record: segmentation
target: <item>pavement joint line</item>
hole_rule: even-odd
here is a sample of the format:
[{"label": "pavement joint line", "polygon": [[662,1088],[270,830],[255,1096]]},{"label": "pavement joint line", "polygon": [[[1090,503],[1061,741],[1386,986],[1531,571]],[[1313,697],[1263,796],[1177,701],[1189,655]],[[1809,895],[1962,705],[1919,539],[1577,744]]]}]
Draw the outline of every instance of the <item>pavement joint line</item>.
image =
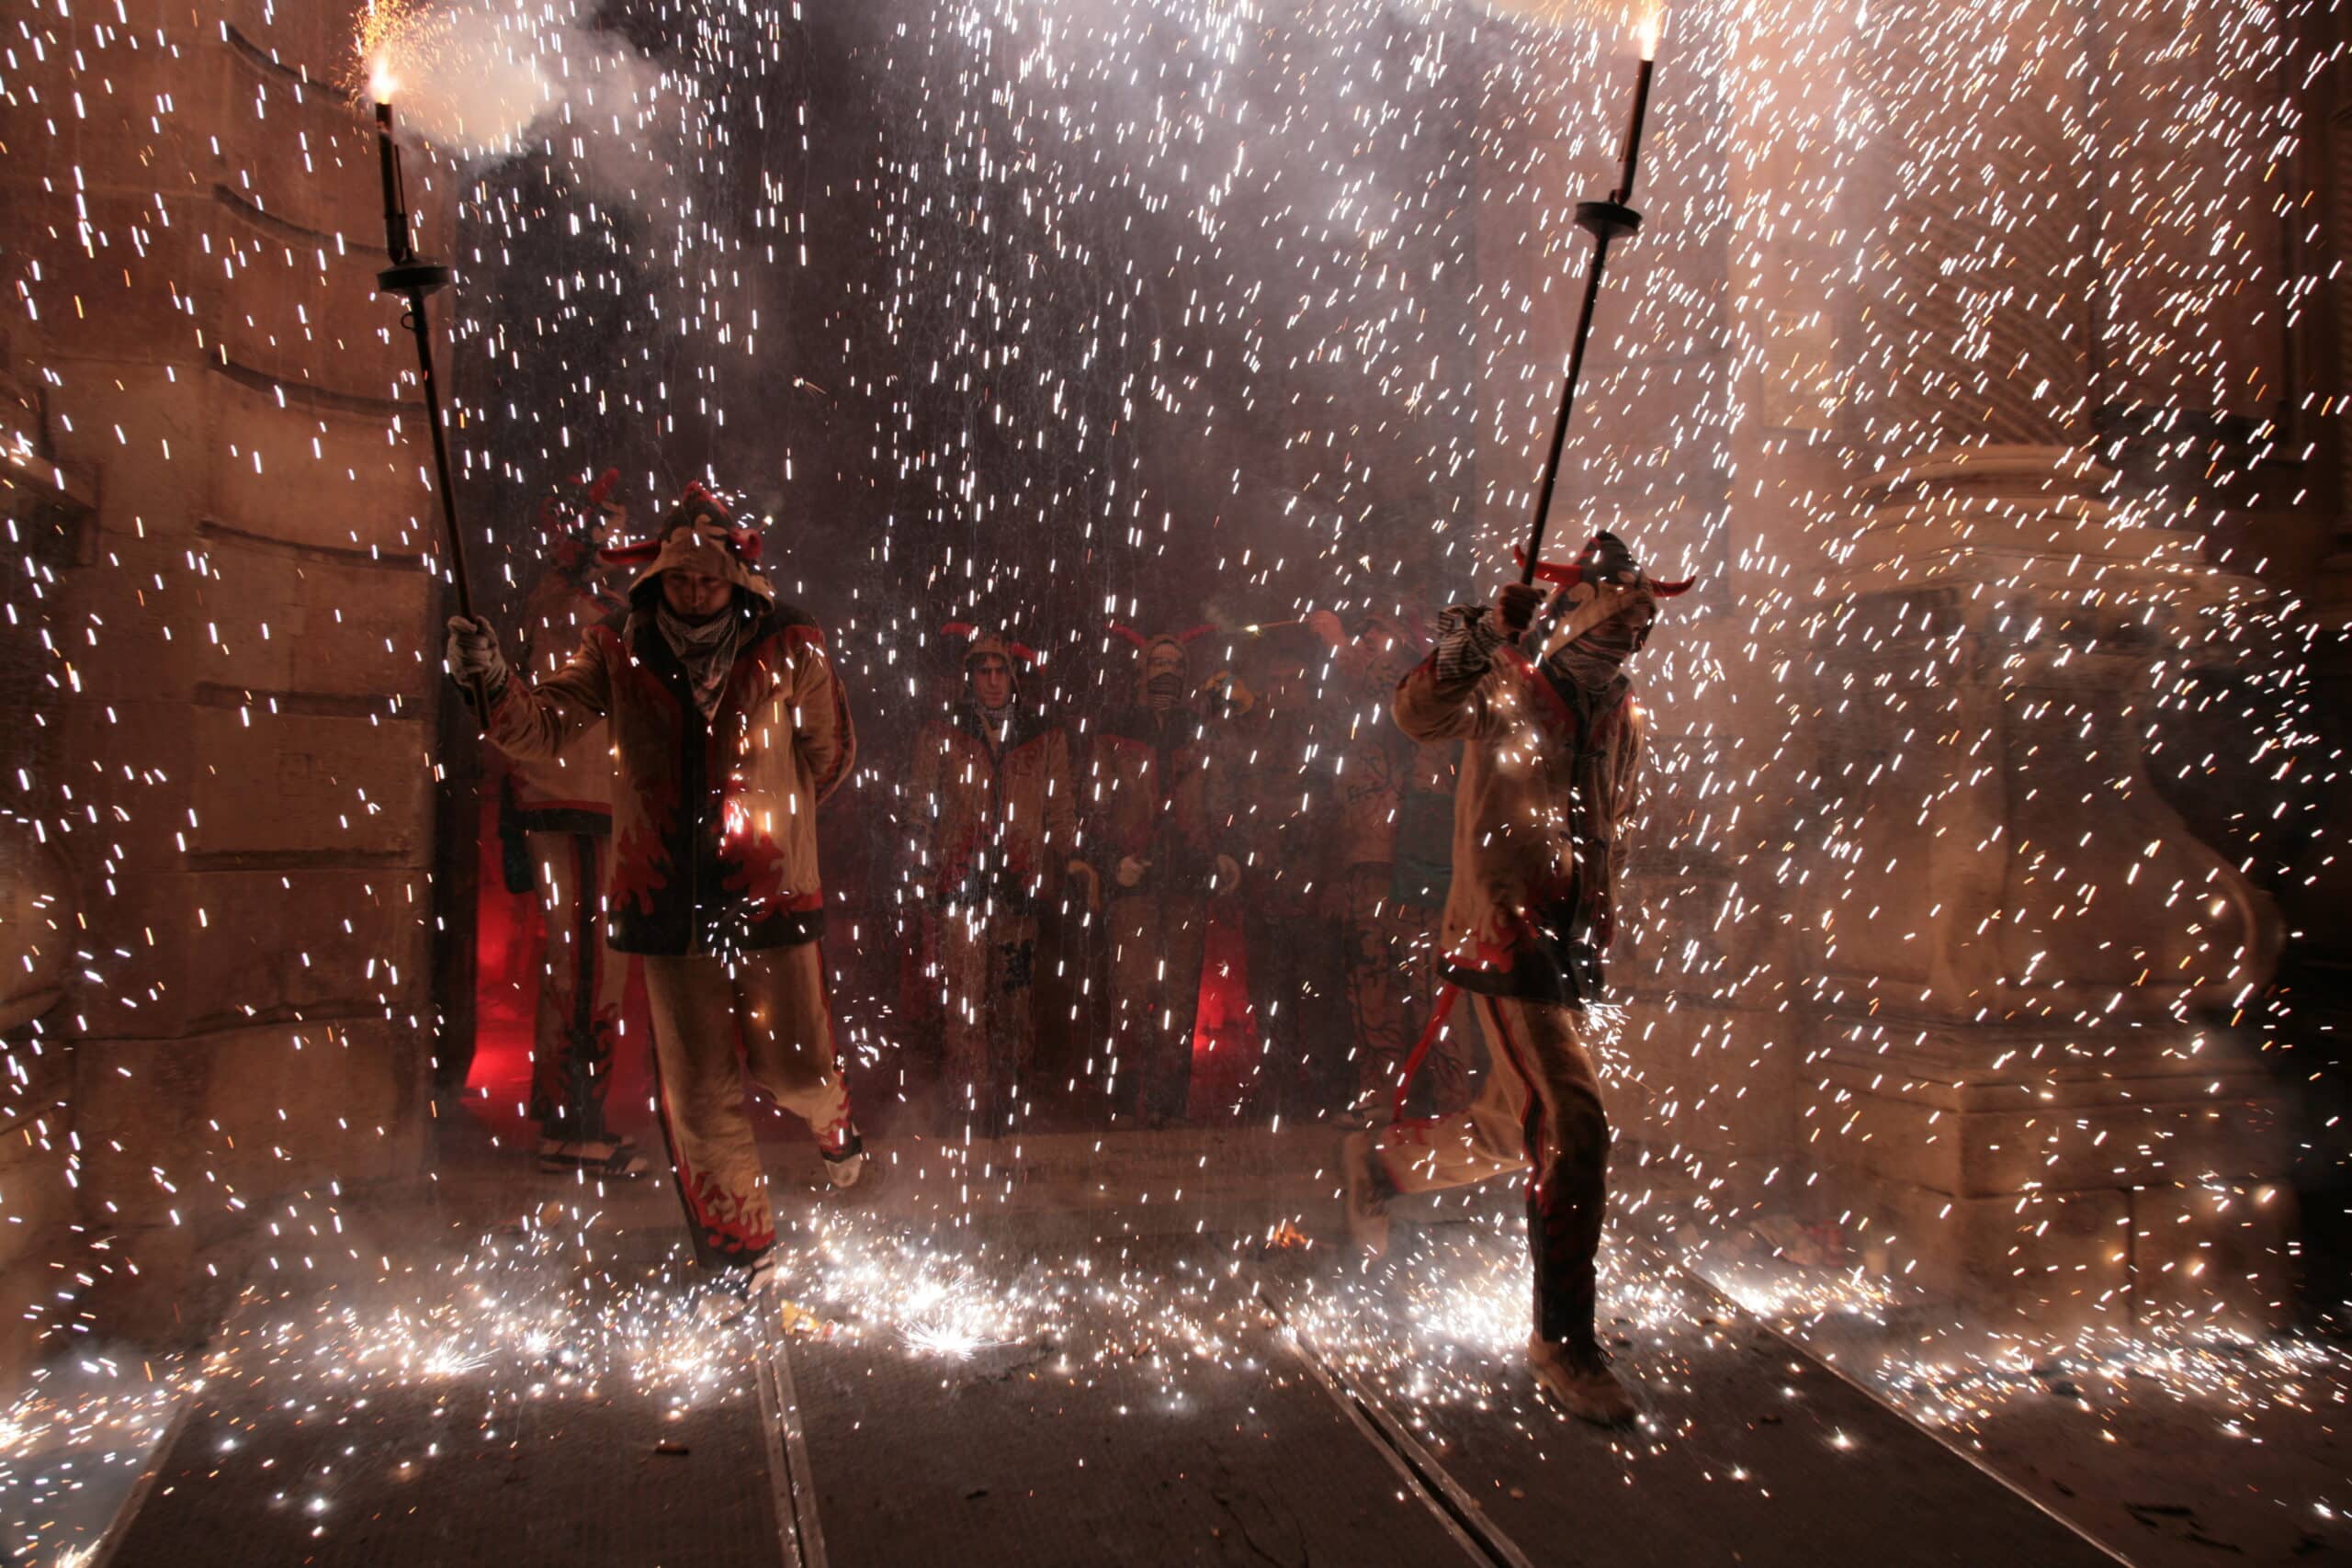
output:
[{"label": "pavement joint line", "polygon": [[779,1303],[770,1295],[759,1318],[763,1331],[755,1343],[754,1359],[771,1489],[772,1508],[778,1533],[781,1561],[788,1568],[829,1568],[803,1425],[789,1363],[789,1335]]},{"label": "pavement joint line", "polygon": [[104,1532],[83,1562],[83,1568],[110,1568],[151,1493],[165,1461],[194,1417],[197,1398],[193,1392],[184,1390],[175,1401],[173,1413],[142,1465],[140,1473],[117,1507]]},{"label": "pavement joint line", "polygon": [[1656,1255],[1661,1266],[1683,1277],[1706,1296],[1770,1337],[1792,1354],[1820,1370],[1969,1465],[2122,1568],[2138,1568],[2132,1559],[2075,1520],[2064,1515],[1984,1459],[1917,1418],[1870,1384],[1835,1363],[1818,1357],[1800,1342],[1771,1325],[1694,1269],[1667,1261],[1662,1254]]},{"label": "pavement joint line", "polygon": [[1261,1282],[1255,1290],[1259,1299],[1279,1325],[1278,1336],[1366,1440],[1378,1450],[1407,1483],[1408,1489],[1471,1559],[1493,1568],[1536,1568],[1532,1562],[1454,1480],[1435,1457],[1346,1371],[1327,1361],[1305,1330],[1294,1325]]},{"label": "pavement joint line", "polygon": [[[162,1468],[197,1414],[198,1390],[183,1385],[175,1402],[173,1413],[101,1536],[82,1562],[81,1568],[110,1568],[150,1496]],[[204,1355],[233,1340],[240,1326],[259,1311],[266,1293],[259,1280],[250,1278],[216,1325]]]}]

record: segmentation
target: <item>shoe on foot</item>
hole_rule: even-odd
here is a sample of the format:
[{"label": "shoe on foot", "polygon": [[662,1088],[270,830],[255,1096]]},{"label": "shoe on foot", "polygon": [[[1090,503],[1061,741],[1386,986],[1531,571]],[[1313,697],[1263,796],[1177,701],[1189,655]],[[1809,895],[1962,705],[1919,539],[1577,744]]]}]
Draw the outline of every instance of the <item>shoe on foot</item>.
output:
[{"label": "shoe on foot", "polygon": [[1583,1352],[1567,1345],[1533,1337],[1528,1346],[1529,1365],[1540,1388],[1569,1413],[1596,1426],[1615,1427],[1630,1423],[1637,1412],[1633,1398],[1597,1349]]},{"label": "shoe on foot", "polygon": [[643,1176],[650,1168],[650,1160],[631,1142],[622,1139],[566,1140],[543,1136],[538,1148],[538,1162],[542,1171],[552,1174],[583,1172],[597,1179],[627,1179]]},{"label": "shoe on foot", "polygon": [[1367,1255],[1375,1258],[1385,1254],[1390,1239],[1390,1220],[1386,1202],[1393,1187],[1377,1163],[1376,1134],[1366,1130],[1350,1134],[1342,1143],[1341,1160],[1346,1187],[1346,1221],[1351,1242]]},{"label": "shoe on foot", "polygon": [[844,1189],[856,1185],[864,1173],[868,1159],[861,1137],[854,1125],[844,1123],[831,1135],[820,1139],[819,1145],[828,1179],[835,1189]]},{"label": "shoe on foot", "polygon": [[778,1283],[778,1273],[773,1251],[763,1254],[748,1267],[724,1266],[695,1303],[696,1314],[706,1323],[723,1325],[740,1321],[756,1305],[767,1301]]}]

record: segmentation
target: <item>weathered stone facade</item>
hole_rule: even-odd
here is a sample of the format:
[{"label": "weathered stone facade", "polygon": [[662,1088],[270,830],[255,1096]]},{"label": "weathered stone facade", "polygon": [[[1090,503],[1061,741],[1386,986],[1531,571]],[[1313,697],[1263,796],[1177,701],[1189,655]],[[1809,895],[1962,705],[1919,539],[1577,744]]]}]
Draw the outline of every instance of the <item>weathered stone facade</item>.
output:
[{"label": "weathered stone facade", "polygon": [[[283,1194],[408,1178],[421,1168],[430,1002],[424,956],[430,906],[435,534],[410,346],[373,279],[385,259],[374,137],[345,89],[356,6],[232,2],[196,7],[132,3],[124,17],[60,24],[0,118],[0,186],[15,222],[8,282],[30,305],[0,327],[13,383],[8,437],[55,468],[17,468],[10,512],[58,529],[39,607],[52,641],[38,662],[6,664],[8,713],[38,713],[38,734],[10,739],[6,805],[47,840],[80,919],[62,998],[6,1023],[9,1049],[70,1064],[40,1111],[44,1137],[4,1140],[21,1168],[0,1176],[17,1250],[0,1272],[60,1318],[133,1332],[203,1321],[182,1293],[243,1278],[254,1211]],[[413,175],[428,242],[447,234],[446,195]],[[82,1301],[60,1299],[51,1260],[96,1286]],[[78,1186],[57,1201],[70,1155]]]}]

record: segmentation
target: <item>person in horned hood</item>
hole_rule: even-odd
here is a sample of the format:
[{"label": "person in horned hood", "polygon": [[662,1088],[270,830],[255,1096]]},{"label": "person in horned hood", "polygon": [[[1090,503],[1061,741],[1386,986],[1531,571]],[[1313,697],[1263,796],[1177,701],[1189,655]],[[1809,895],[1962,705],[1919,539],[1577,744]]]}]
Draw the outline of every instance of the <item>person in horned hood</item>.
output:
[{"label": "person in horned hood", "polygon": [[1532,663],[1518,648],[1544,602],[1544,589],[1510,581],[1490,604],[1445,611],[1434,650],[1396,686],[1392,712],[1414,740],[1464,742],[1453,816],[1453,874],[1442,921],[1447,985],[1438,1016],[1465,993],[1481,1023],[1491,1058],[1484,1089],[1464,1113],[1408,1120],[1350,1136],[1343,1148],[1350,1229],[1358,1244],[1376,1253],[1387,1243],[1387,1199],[1526,1170],[1534,1288],[1530,1366],[1542,1386],[1573,1414],[1607,1425],[1631,1419],[1634,1405],[1600,1351],[1595,1331],[1596,1257],[1602,1225],[1609,1128],[1586,1038],[1586,1008],[1602,998],[1602,961],[1615,927],[1614,898],[1637,782],[1642,724],[1622,666],[1647,640],[1660,601],[1690,586],[1653,582],[1614,535],[1596,534],[1571,567],[1539,566],[1538,575],[1557,586],[1543,660]]},{"label": "person in horned hood", "polygon": [[946,1086],[988,1134],[1009,1130],[1032,1063],[1035,1043],[1033,977],[1042,908],[1069,874],[1092,902],[1093,871],[1078,854],[1077,801],[1068,732],[1022,693],[1021,671],[1037,661],[1032,649],[996,632],[952,622],[942,632],[964,642],[962,690],[946,716],[927,721],[918,736],[910,782],[922,891],[925,976],[944,990],[943,1057]]},{"label": "person in horned hood", "polygon": [[[581,1169],[605,1177],[634,1177],[649,1167],[633,1144],[611,1134],[604,1109],[626,990],[628,960],[607,953],[603,928],[604,888],[610,858],[612,772],[606,729],[601,721],[583,729],[551,758],[508,759],[499,784],[499,825],[507,889],[535,897],[542,912],[545,944],[538,966],[528,1111],[540,1126],[539,1164],[549,1172]],[[624,608],[596,547],[625,525],[625,513],[607,499],[619,476],[610,469],[572,497],[551,494],[542,502],[539,521],[547,567],[522,603],[521,667],[539,677],[555,675],[590,627],[614,620]]]},{"label": "person in horned hood", "polygon": [[855,748],[843,685],[825,656],[820,627],[798,610],[781,604],[758,571],[759,535],[734,525],[723,502],[691,485],[651,541],[605,553],[615,563],[639,566],[623,624],[592,628],[560,672],[531,683],[512,678],[492,632],[461,616],[448,620],[447,665],[461,683],[488,694],[487,736],[512,757],[546,757],[602,717],[610,729],[615,822],[612,873],[605,900],[612,949],[643,955],[663,1129],[699,1261],[743,1270],[736,1282],[762,1283],[775,1234],[763,1170],[744,1101],[737,1039],[752,1078],[811,1127],[834,1185],[853,1184],[865,1163],[835,1047],[818,945],[824,916],[815,828],[817,807],[848,774]]},{"label": "person in horned hood", "polygon": [[1123,625],[1111,629],[1134,647],[1137,660],[1136,701],[1106,720],[1095,748],[1094,854],[1109,908],[1114,1040],[1118,1060],[1136,1068],[1138,1112],[1148,1126],[1183,1121],[1189,1100],[1192,1047],[1204,951],[1208,897],[1238,884],[1238,865],[1222,848],[1210,794],[1223,784],[1212,775],[1203,720],[1193,701],[1189,644],[1210,628],[1148,637]]}]

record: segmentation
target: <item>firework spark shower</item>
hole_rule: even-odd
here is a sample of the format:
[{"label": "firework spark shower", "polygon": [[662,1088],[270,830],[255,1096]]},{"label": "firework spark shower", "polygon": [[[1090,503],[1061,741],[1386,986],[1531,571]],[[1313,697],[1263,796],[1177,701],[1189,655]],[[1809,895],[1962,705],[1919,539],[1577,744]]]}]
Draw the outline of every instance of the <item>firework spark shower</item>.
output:
[{"label": "firework spark shower", "polygon": [[[28,1562],[179,1561],[188,1540],[237,1541],[245,1560],[1022,1561],[1870,1560],[2183,1562],[2349,1552],[2340,1446],[2352,1260],[2346,1085],[2352,355],[2344,6],[2324,0],[27,0],[0,23],[0,1538]],[[438,479],[415,343],[390,297],[376,111],[392,106],[415,250],[456,275],[425,306],[448,468]]]}]

